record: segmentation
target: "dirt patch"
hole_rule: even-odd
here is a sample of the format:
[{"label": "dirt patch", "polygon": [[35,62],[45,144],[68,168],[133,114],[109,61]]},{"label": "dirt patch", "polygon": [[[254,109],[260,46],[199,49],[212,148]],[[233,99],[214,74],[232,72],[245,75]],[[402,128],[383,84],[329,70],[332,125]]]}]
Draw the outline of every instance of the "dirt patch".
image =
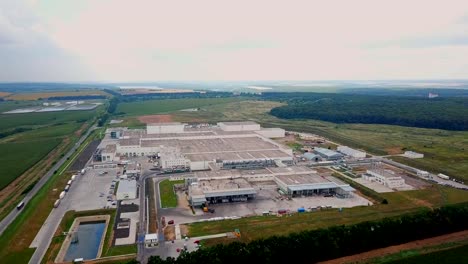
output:
[{"label": "dirt patch", "polygon": [[402,150],[401,147],[391,147],[389,148],[385,148],[385,151],[389,154],[387,155],[391,155],[402,154]]},{"label": "dirt patch", "polygon": [[374,258],[397,253],[401,251],[420,248],[437,245],[445,243],[467,240],[468,236],[468,230],[458,232],[426,239],[413,241],[408,243],[403,244],[374,250],[350,256],[340,258],[319,263],[333,264],[350,263],[357,263]]},{"label": "dirt patch", "polygon": [[189,234],[188,233],[188,226],[186,225],[180,225],[180,232],[181,232],[180,234],[185,237],[185,235]]},{"label": "dirt patch", "polygon": [[169,226],[167,226],[164,230],[165,239],[166,241],[175,240],[175,226],[173,225]]},{"label": "dirt patch", "polygon": [[173,120],[171,115],[147,115],[143,116],[137,117],[140,122],[148,124],[149,123],[161,123],[172,122],[172,120]]}]

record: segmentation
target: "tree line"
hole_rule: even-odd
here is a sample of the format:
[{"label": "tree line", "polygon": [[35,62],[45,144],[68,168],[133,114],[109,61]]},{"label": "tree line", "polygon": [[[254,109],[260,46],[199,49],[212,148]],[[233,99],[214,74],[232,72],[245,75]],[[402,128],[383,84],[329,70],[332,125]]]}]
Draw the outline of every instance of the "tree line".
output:
[{"label": "tree line", "polygon": [[453,97],[445,98],[436,98],[432,99],[417,97],[360,95],[342,94],[304,93],[266,93],[261,96],[264,99],[286,102],[287,106],[281,106],[273,109],[269,112],[276,117],[288,119],[314,119],[338,123],[388,124],[413,127],[432,128],[451,130],[468,130],[468,98],[464,97],[458,98]]},{"label": "tree line", "polygon": [[304,231],[286,236],[275,236],[246,243],[235,242],[227,244],[221,244],[206,248],[201,248],[197,251],[188,253],[184,252],[177,259],[171,258],[163,260],[158,256],[153,256],[148,259],[148,264],[171,263],[303,263],[313,263],[355,254],[389,246],[468,229],[468,202],[463,204],[451,205],[438,208],[432,210],[428,209],[400,216],[373,221],[368,221],[351,225],[343,225],[320,229]]}]

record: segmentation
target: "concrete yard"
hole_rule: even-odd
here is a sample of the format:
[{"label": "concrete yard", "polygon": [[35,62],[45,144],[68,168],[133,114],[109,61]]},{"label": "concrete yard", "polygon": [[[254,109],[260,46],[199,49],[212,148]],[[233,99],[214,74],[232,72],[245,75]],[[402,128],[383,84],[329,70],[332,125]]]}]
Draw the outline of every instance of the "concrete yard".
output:
[{"label": "concrete yard", "polygon": [[[114,208],[117,206],[112,204],[112,202],[107,200],[110,195],[114,200],[113,190],[111,186],[113,180],[116,180],[117,172],[121,170],[121,168],[108,168],[104,169],[91,169],[86,172],[85,175],[79,176],[81,178],[78,184],[71,185],[71,189],[76,189],[70,197],[72,200],[69,207],[74,210],[81,211],[86,210],[101,209],[108,206],[110,208]],[[107,174],[100,175],[100,173],[107,171]]]}]

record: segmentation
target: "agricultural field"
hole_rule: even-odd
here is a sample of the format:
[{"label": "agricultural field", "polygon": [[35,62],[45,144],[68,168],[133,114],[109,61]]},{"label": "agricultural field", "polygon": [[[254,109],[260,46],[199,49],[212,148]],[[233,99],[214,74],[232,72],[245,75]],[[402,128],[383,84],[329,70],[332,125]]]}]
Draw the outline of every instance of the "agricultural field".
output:
[{"label": "agricultural field", "polygon": [[2,150],[0,154],[0,164],[2,171],[0,178],[0,189],[4,188],[38,161],[46,155],[59,144],[63,140],[55,138],[42,140],[14,142],[0,143],[0,149]]},{"label": "agricultural field", "polygon": [[0,98],[6,97],[10,95],[12,93],[6,92],[1,92],[0,90]]},{"label": "agricultural field", "polygon": [[314,120],[290,120],[280,119],[272,116],[268,113],[272,108],[283,105],[279,102],[263,101],[242,101],[202,107],[202,111],[194,112],[176,112],[171,114],[174,121],[188,122],[193,119],[202,122],[213,122],[231,120],[253,120],[265,127],[281,127],[291,131],[298,131],[318,134],[338,143],[365,150],[375,155],[393,155],[403,153],[406,149],[424,153],[425,158],[410,160],[398,157],[393,159],[436,173],[442,172],[450,176],[468,181],[468,135],[468,131],[450,131],[434,129],[416,128],[387,125],[361,124],[338,124]]},{"label": "agricultural field", "polygon": [[120,103],[117,108],[116,113],[120,115],[127,116],[134,116],[164,113],[186,109],[203,107],[229,103],[242,100],[238,98],[205,98],[201,99],[174,99],[152,100],[130,102]]},{"label": "agricultural field", "polygon": [[14,100],[21,101],[26,100],[26,101],[30,100],[34,100],[45,99],[53,97],[76,96],[102,95],[106,95],[108,94],[101,90],[94,90],[88,89],[90,90],[68,91],[51,92],[25,93],[16,93],[9,95],[4,98],[7,100]]}]

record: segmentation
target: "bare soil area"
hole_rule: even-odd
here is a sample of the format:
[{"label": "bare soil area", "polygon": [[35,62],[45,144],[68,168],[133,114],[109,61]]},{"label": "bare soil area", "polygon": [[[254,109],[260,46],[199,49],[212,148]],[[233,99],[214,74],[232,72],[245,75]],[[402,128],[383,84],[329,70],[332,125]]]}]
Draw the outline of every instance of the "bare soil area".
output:
[{"label": "bare soil area", "polygon": [[319,263],[328,264],[355,263],[357,263],[374,258],[397,253],[401,251],[421,248],[429,246],[433,246],[445,243],[468,240],[468,230],[463,231],[435,237],[411,242],[403,244],[374,250],[350,256],[348,256]]},{"label": "bare soil area", "polygon": [[159,123],[172,122],[172,120],[173,120],[171,115],[163,114],[159,115],[147,115],[138,117],[138,119],[140,122],[148,124],[149,123]]}]

